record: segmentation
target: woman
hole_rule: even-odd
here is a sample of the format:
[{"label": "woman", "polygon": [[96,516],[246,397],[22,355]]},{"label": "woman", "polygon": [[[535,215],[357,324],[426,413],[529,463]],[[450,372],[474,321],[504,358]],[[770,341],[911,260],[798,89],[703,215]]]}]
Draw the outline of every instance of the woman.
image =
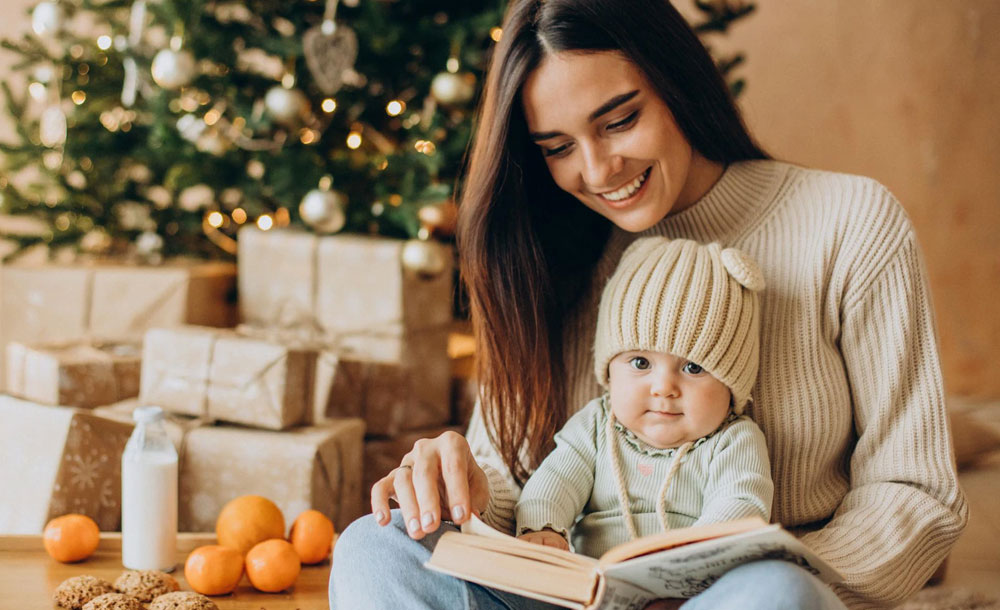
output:
[{"label": "woman", "polygon": [[[761,363],[751,413],[766,435],[776,490],[772,518],[790,528],[846,575],[832,590],[801,569],[782,562],[756,562],[730,572],[684,608],[807,608],[875,607],[896,604],[921,587],[943,559],[967,522],[967,508],[953,466],[928,286],[913,231],[899,204],[883,187],[865,178],[809,170],[769,160],[748,134],[711,59],[681,16],[664,0],[522,0],[510,6],[491,65],[462,200],[459,240],[463,274],[469,290],[479,357],[480,405],[466,439],[454,433],[418,443],[395,471],[372,487],[372,513],[347,529],[338,542],[331,582],[332,607],[479,608],[534,608],[536,603],[422,570],[421,566],[441,531],[477,512],[492,525],[509,531],[519,485],[552,448],[552,436],[572,412],[600,392],[590,372],[595,316],[601,289],[625,247],[642,234],[681,237],[741,248],[759,262],[769,285],[762,295]],[[390,496],[401,506],[390,514]]]}]

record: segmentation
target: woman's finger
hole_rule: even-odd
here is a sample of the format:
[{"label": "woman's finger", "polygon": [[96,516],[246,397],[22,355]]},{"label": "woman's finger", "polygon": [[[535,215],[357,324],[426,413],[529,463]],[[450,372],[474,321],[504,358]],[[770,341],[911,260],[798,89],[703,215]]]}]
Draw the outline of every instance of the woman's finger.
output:
[{"label": "woman's finger", "polygon": [[382,478],[374,484],[371,490],[371,504],[372,512],[378,524],[384,526],[389,524],[391,520],[389,500],[393,493],[393,484],[394,480],[391,472],[390,475]]},{"label": "woman's finger", "polygon": [[471,455],[466,440],[456,432],[447,432],[435,439],[441,444],[440,455],[441,471],[444,487],[443,499],[450,519],[457,524],[461,524],[466,521],[471,513],[468,469]]},{"label": "woman's finger", "polygon": [[404,518],[408,534],[414,539],[420,539],[425,536],[420,524],[419,507],[416,494],[413,487],[413,467],[408,465],[397,467],[392,473],[394,494]]},{"label": "woman's finger", "polygon": [[[440,521],[440,503],[439,484],[441,477],[440,447],[436,439],[421,439],[416,442],[411,453],[413,457],[412,487],[415,493],[420,527],[425,534],[436,530]],[[407,520],[408,530],[411,523]]]}]

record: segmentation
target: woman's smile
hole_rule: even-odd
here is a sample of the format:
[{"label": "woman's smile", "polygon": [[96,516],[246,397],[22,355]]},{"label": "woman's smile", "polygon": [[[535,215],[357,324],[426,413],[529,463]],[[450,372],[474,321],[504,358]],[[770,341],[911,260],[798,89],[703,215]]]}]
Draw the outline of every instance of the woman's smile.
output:
[{"label": "woman's smile", "polygon": [[649,167],[637,177],[616,190],[597,194],[604,202],[604,204],[616,209],[622,209],[636,202],[646,191],[646,185],[650,176],[653,168]]}]

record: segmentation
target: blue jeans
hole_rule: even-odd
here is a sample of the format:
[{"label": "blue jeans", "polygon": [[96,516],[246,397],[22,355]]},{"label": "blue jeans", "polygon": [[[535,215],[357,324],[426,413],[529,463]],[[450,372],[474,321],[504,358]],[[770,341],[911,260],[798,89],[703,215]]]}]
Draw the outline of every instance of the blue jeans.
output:
[{"label": "blue jeans", "polygon": [[[370,514],[357,520],[340,535],[335,547],[329,592],[331,610],[448,610],[554,610],[555,606],[471,583],[427,569],[423,566],[441,534],[456,528],[446,524],[420,541],[414,541],[407,534],[399,509],[392,511],[392,523],[384,527],[378,525]],[[847,610],[832,590],[806,571],[788,562],[770,560],[746,564],[730,571],[703,593],[683,604],[682,610]]]}]

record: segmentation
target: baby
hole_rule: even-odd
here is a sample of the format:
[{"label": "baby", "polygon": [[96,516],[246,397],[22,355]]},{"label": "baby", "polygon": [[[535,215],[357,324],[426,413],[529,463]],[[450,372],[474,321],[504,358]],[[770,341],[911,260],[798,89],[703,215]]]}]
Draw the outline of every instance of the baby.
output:
[{"label": "baby", "polygon": [[526,483],[515,511],[519,538],[568,550],[571,535],[574,550],[593,557],[631,539],[669,529],[755,516],[769,520],[773,491],[765,438],[756,424],[744,414],[757,373],[759,354],[759,292],[765,285],[756,264],[740,250],[686,240],[651,237],[637,239],[626,251],[605,288],[600,303],[594,348],[596,377],[608,393],[587,403],[555,436],[556,446]]}]

